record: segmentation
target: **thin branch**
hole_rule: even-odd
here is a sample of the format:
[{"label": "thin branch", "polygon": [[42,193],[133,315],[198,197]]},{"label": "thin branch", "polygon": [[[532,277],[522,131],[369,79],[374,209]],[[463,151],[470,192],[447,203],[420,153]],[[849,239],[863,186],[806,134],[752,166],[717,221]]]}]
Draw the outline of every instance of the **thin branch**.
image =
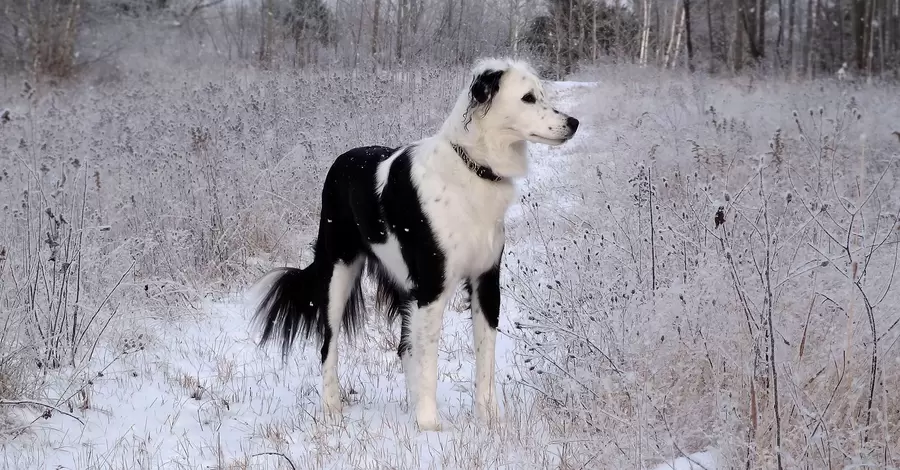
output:
[{"label": "thin branch", "polygon": [[0,406],[6,406],[29,405],[39,406],[51,409],[61,414],[69,417],[79,422],[84,427],[84,422],[76,416],[63,410],[56,406],[32,400],[0,400]]},{"label": "thin branch", "polygon": [[268,456],[270,455],[279,456],[286,460],[293,470],[296,470],[296,467],[292,461],[285,454],[277,452],[263,452],[261,453],[254,454],[250,456],[251,458],[261,456]]}]

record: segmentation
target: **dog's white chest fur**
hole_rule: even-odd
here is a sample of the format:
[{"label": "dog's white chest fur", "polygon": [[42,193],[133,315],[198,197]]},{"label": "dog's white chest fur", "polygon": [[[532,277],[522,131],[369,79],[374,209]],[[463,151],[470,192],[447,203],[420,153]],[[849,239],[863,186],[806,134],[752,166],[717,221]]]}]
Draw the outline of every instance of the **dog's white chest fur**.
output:
[{"label": "dog's white chest fur", "polygon": [[515,196],[515,186],[509,181],[494,182],[479,178],[451,153],[431,151],[426,151],[414,162],[412,174],[420,195],[424,212],[429,215],[432,230],[446,257],[446,280],[451,281],[476,276],[491,268],[500,257],[505,237],[504,220],[506,213]]},{"label": "dog's white chest fur", "polygon": [[[478,276],[492,268],[500,257],[504,244],[505,236],[504,215],[515,198],[515,186],[509,181],[494,182],[481,179],[465,166],[455,153],[437,151],[439,145],[447,145],[440,141],[427,139],[416,144],[419,146],[411,163],[410,176],[419,196],[422,211],[428,221],[437,243],[445,257],[444,278],[447,283],[452,283]],[[372,250],[399,283],[406,288],[412,287],[408,281],[409,269],[405,264],[395,237],[390,233],[387,243],[372,246]],[[384,187],[391,166],[400,152],[379,165],[377,175],[379,191]]]},{"label": "dog's white chest fur", "polygon": [[434,234],[446,257],[446,280],[451,281],[479,275],[492,267],[500,257],[505,237],[504,221],[505,215],[515,196],[515,186],[509,181],[494,182],[481,179],[462,164],[461,160],[454,159],[457,155],[435,152],[423,152],[423,156],[414,163],[412,174],[420,195],[424,212],[428,214]]}]

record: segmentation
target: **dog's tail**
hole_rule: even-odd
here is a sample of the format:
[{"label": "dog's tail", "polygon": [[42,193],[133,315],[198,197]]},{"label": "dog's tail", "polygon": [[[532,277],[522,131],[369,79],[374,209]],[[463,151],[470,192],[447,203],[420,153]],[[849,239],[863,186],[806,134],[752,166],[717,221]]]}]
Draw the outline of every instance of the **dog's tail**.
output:
[{"label": "dog's tail", "polygon": [[307,340],[314,334],[320,339],[324,337],[327,326],[326,314],[321,313],[323,300],[321,296],[325,289],[320,284],[323,278],[319,273],[318,265],[314,262],[305,268],[282,268],[272,271],[262,278],[259,283],[271,280],[271,284],[264,292],[256,307],[252,323],[263,330],[259,344],[262,348],[271,341],[280,342],[282,356],[285,361],[298,334]]}]

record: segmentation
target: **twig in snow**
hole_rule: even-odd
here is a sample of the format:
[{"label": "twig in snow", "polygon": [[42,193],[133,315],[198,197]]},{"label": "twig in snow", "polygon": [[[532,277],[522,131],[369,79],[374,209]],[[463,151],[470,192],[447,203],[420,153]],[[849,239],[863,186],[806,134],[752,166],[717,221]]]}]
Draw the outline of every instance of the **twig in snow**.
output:
[{"label": "twig in snow", "polygon": [[279,456],[285,459],[288,463],[291,466],[292,470],[296,470],[296,467],[289,457],[288,458],[285,454],[277,452],[264,452],[260,453],[254,454],[250,456],[251,458],[259,456],[263,456],[270,455]]},{"label": "twig in snow", "polygon": [[83,427],[84,423],[82,420],[76,416],[61,409],[56,406],[32,400],[0,400],[0,406],[6,406],[29,405],[39,406],[54,410],[79,422]]}]

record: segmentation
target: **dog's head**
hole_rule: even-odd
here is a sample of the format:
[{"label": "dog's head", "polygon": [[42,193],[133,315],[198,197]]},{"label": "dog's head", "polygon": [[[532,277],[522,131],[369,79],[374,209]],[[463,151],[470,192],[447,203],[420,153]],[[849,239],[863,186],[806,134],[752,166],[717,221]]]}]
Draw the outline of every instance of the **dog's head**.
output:
[{"label": "dog's head", "polygon": [[474,120],[483,132],[492,133],[510,134],[513,139],[553,145],[562,144],[574,136],[579,123],[577,119],[557,111],[546,99],[544,90],[539,78],[532,68],[525,63],[509,60],[488,59],[476,64],[472,72],[473,77],[469,90],[469,102],[466,114],[467,126]]}]

